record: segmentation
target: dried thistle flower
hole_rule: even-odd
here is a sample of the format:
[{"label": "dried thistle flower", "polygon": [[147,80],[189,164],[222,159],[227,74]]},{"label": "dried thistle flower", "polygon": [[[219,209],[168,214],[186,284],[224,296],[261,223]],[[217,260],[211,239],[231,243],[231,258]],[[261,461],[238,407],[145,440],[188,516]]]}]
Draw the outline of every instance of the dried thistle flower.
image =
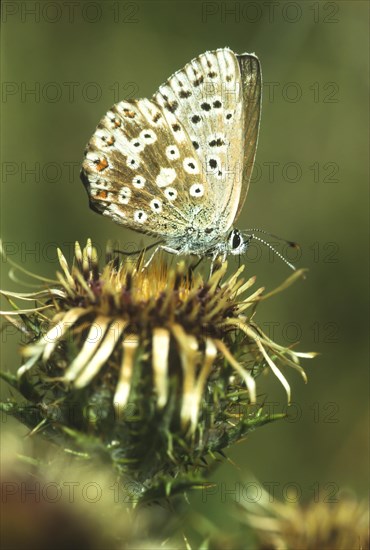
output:
[{"label": "dried thistle flower", "polygon": [[[36,292],[26,294],[3,292],[16,309],[2,313],[29,337],[23,352],[25,362],[18,370],[17,377],[2,374],[29,402],[21,408],[13,401],[3,404],[3,409],[55,442],[91,456],[98,454],[106,456],[123,476],[128,475],[140,484],[140,495],[158,486],[167,493],[184,486],[180,474],[187,472],[185,485],[190,483],[190,475],[200,470],[207,455],[223,449],[245,436],[249,429],[273,420],[256,403],[256,377],[268,366],[283,384],[290,401],[290,387],[278,365],[289,365],[305,375],[299,363],[299,357],[314,357],[312,353],[302,354],[276,344],[263,333],[253,319],[256,304],[265,296],[261,287],[245,298],[244,294],[255,282],[254,276],[245,282],[240,277],[243,266],[225,280],[227,264],[223,263],[205,282],[200,274],[187,270],[182,262],[172,269],[162,261],[153,262],[143,270],[142,256],[134,263],[126,261],[119,263],[109,253],[103,268],[99,270],[97,252],[89,240],[83,251],[76,242],[73,266],[69,267],[62,253],[58,250],[61,269],[54,284]],[[37,301],[37,307],[20,311],[13,303],[14,298]],[[301,275],[298,271],[277,292]],[[157,497],[161,491],[154,490],[151,495]]]},{"label": "dried thistle flower", "polygon": [[[274,550],[283,549],[293,549],[308,550],[315,548],[326,550],[347,550],[351,549],[364,550],[368,549],[370,544],[368,519],[369,515],[368,507],[364,502],[360,502],[353,496],[342,494],[337,502],[311,502],[304,506],[289,502],[268,502],[268,498],[257,510],[250,509],[246,514],[242,512],[244,520],[257,536],[259,541],[255,548]],[[234,541],[230,548],[239,548],[239,543]]]}]

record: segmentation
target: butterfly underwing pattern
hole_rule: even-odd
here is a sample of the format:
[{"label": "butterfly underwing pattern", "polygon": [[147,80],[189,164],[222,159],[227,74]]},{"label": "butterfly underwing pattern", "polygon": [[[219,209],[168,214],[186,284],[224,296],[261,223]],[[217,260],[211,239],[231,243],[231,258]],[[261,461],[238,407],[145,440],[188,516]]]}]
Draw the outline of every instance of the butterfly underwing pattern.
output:
[{"label": "butterfly underwing pattern", "polygon": [[88,193],[91,208],[126,227],[155,237],[159,242],[157,249],[163,249],[176,254],[194,254],[199,256],[224,257],[229,253],[242,254],[249,243],[233,226],[241,211],[248,189],[256,151],[261,107],[261,71],[258,59],[254,54],[236,54],[227,47],[201,54],[171,76],[150,99],[142,99],[122,101],[114,105],[101,120],[86,148],[81,177]]}]

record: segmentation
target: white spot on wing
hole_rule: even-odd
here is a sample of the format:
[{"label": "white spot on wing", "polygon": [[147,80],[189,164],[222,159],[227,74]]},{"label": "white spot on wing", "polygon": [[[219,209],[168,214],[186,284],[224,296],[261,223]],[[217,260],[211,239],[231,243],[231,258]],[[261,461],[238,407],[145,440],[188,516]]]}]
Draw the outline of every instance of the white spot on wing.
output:
[{"label": "white spot on wing", "polygon": [[122,204],[128,204],[132,193],[130,188],[128,187],[124,187],[120,190],[119,197],[119,202]]},{"label": "white spot on wing", "polygon": [[160,172],[156,179],[156,182],[157,186],[161,188],[171,184],[175,180],[176,176],[176,171],[172,168],[161,168]]},{"label": "white spot on wing", "polygon": [[133,157],[128,157],[127,160],[127,166],[132,169],[136,169],[139,168],[140,165],[138,160]]},{"label": "white spot on wing", "polygon": [[140,132],[140,137],[144,142],[145,144],[149,145],[154,143],[157,139],[157,137],[154,131],[150,129],[145,129]]},{"label": "white spot on wing", "polygon": [[131,140],[130,144],[132,151],[136,152],[140,152],[145,148],[145,144],[138,138],[136,138]]},{"label": "white spot on wing", "polygon": [[136,210],[134,213],[134,221],[136,221],[138,223],[144,223],[147,219],[147,214],[142,210]]},{"label": "white spot on wing", "polygon": [[195,158],[189,157],[188,157],[184,159],[183,164],[184,169],[187,173],[192,174],[198,174],[199,172],[199,167],[197,162]]},{"label": "white spot on wing", "polygon": [[180,154],[178,149],[177,146],[173,145],[170,145],[166,147],[166,155],[170,160],[174,160],[179,158]]},{"label": "white spot on wing", "polygon": [[144,187],[146,182],[146,179],[142,176],[135,176],[132,181],[134,187],[135,187],[138,189],[140,189]]},{"label": "white spot on wing", "polygon": [[88,151],[86,154],[86,159],[91,161],[93,162],[97,162],[99,160],[99,156],[95,153],[91,151]]},{"label": "white spot on wing", "polygon": [[171,187],[167,187],[164,192],[164,194],[168,200],[172,201],[176,199],[177,195],[177,191],[175,188]]},{"label": "white spot on wing", "polygon": [[204,194],[204,187],[202,184],[196,183],[192,185],[189,190],[190,196],[197,198],[202,197]]},{"label": "white spot on wing", "polygon": [[153,199],[150,203],[150,206],[153,212],[160,213],[162,210],[162,205],[161,201],[157,199]]}]

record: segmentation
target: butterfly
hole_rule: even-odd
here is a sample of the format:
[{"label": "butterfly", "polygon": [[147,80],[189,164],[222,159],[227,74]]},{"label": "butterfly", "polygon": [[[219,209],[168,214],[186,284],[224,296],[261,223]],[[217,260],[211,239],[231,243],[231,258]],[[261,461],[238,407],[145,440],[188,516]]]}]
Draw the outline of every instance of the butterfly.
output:
[{"label": "butterfly", "polygon": [[88,193],[91,208],[126,227],[157,238],[155,253],[161,249],[174,254],[187,254],[212,257],[213,262],[220,255],[224,260],[228,254],[243,254],[251,239],[233,226],[241,211],[247,195],[257,147],[261,107],[261,70],[258,58],[253,54],[237,54],[227,47],[199,55],[170,77],[150,99],[135,99],[117,102],[102,118],[86,148],[80,176]]}]

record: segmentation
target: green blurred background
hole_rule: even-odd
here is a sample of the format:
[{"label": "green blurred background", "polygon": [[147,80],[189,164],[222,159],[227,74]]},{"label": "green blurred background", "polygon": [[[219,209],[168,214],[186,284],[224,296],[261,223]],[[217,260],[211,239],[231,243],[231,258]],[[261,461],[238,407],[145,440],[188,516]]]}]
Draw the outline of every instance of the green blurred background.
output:
[{"label": "green blurred background", "polygon": [[[172,72],[205,50],[228,46],[237,52],[255,52],[260,59],[265,83],[259,144],[253,181],[238,227],[260,227],[301,243],[300,257],[278,246],[298,267],[309,267],[307,279],[258,307],[257,322],[279,342],[286,345],[298,338],[301,351],[320,351],[318,359],[303,362],[309,379],[307,387],[294,371],[285,371],[292,385],[294,406],[289,420],[264,427],[227,453],[237,466],[225,462],[212,476],[220,491],[204,502],[199,494],[190,498],[200,511],[230,528],[229,512],[238,496],[230,495],[223,501],[221,488],[239,491],[235,484],[255,477],[261,485],[276,482],[275,496],[282,497],[290,483],[299,486],[303,498],[312,498],[319,488],[320,501],[346,487],[365,495],[368,471],[367,261],[368,253],[367,197],[368,165],[368,5],[364,2],[122,2],[66,2],[4,2],[2,44],[2,201],[1,233],[9,257],[34,272],[52,277],[57,267],[54,247],[60,246],[70,258],[72,243],[90,238],[102,249],[108,239],[141,243],[143,238],[90,211],[86,195],[78,175],[84,148],[100,118],[117,99],[150,96]],[[264,250],[252,248],[246,260],[247,274],[258,274],[258,283],[271,289],[291,273],[285,265]],[[2,334],[2,369],[13,369],[20,365],[16,349],[20,338],[9,331]],[[285,409],[285,394],[272,374],[260,383],[275,411]],[[4,262],[2,288],[17,290],[20,286],[9,280]]]}]

